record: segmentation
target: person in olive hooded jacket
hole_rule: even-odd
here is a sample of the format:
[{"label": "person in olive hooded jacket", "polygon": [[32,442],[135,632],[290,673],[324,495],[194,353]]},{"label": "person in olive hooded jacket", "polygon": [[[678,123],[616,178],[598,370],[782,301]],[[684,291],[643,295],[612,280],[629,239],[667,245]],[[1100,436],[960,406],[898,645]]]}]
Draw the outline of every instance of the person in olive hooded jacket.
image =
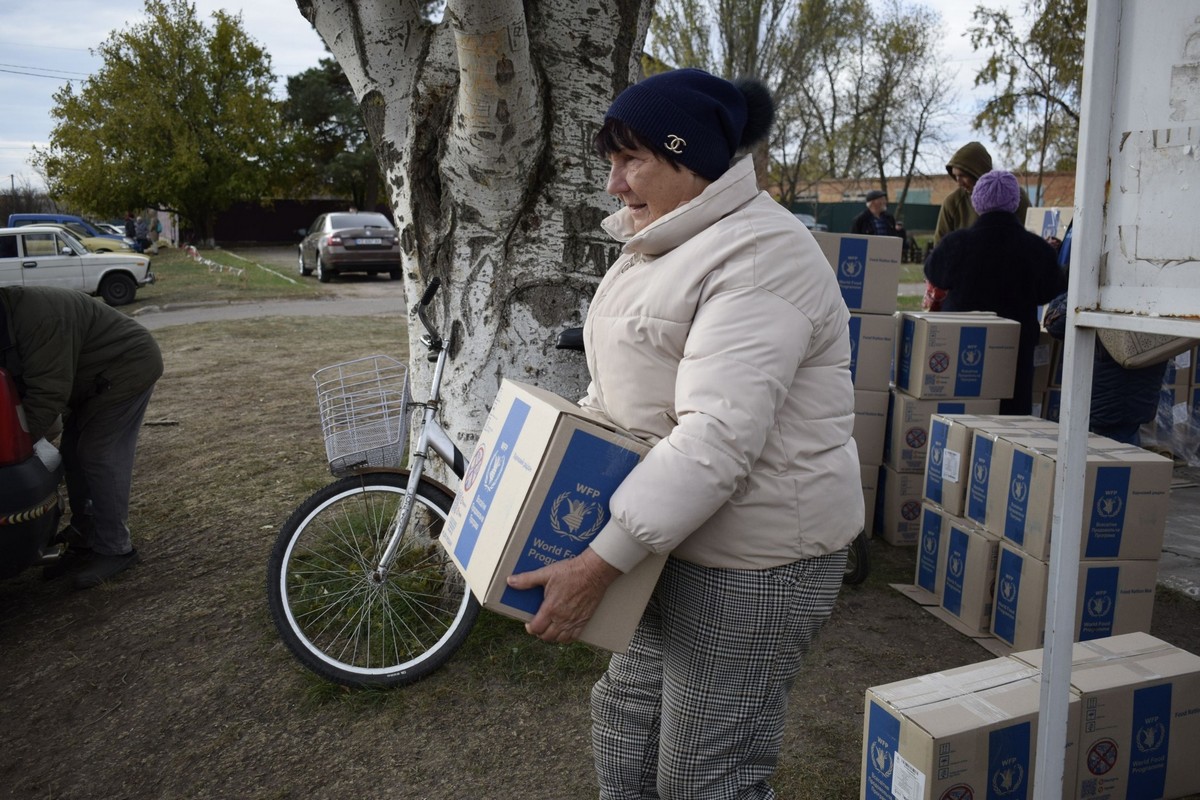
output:
[{"label": "person in olive hooded jacket", "polygon": [[[943,200],[936,225],[933,242],[935,247],[948,233],[970,227],[978,218],[971,199],[973,189],[978,179],[993,169],[992,157],[981,143],[972,141],[959,148],[946,164],[947,173],[956,181],[957,187]],[[945,289],[927,282],[925,296],[922,304],[925,309],[934,311],[941,310],[941,303],[945,296]],[[1020,189],[1020,203],[1015,212],[1018,222],[1023,225],[1027,211],[1031,204],[1025,189]]]},{"label": "person in olive hooded jacket", "polygon": [[17,381],[30,435],[36,440],[51,435],[60,415],[64,426],[60,446],[65,468],[72,523],[60,535],[68,546],[61,559],[43,570],[48,579],[71,574],[76,588],[85,589],[107,581],[139,561],[127,525],[133,462],[139,430],[154,386],[164,370],[160,350],[152,335],[140,323],[79,291],[55,287],[0,287],[0,363]]}]

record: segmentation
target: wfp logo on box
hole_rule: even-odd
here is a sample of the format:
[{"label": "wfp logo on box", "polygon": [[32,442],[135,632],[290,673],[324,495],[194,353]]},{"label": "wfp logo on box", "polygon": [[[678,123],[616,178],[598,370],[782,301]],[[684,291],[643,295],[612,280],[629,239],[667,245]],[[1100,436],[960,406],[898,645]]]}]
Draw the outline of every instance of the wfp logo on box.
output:
[{"label": "wfp logo on box", "polygon": [[554,532],[575,541],[582,542],[589,540],[603,527],[607,516],[604,504],[598,500],[601,493],[597,490],[582,484],[577,484],[575,492],[567,491],[560,493],[555,500],[550,511],[550,524]]},{"label": "wfp logo on box", "polygon": [[1107,490],[1096,499],[1095,509],[1097,516],[1103,519],[1112,519],[1119,516],[1123,507],[1123,499],[1120,493],[1114,490]]},{"label": "wfp logo on box", "polygon": [[847,278],[856,279],[860,277],[864,271],[865,265],[860,256],[854,252],[849,254],[845,254],[839,265],[840,273]]},{"label": "wfp logo on box", "polygon": [[984,357],[982,349],[976,345],[969,345],[960,351],[960,361],[962,365],[966,367],[975,368],[982,364]]},{"label": "wfp logo on box", "polygon": [[877,737],[871,744],[870,751],[870,757],[872,768],[883,777],[887,777],[891,775],[893,767],[893,756],[888,742],[881,737]]},{"label": "wfp logo on box", "polygon": [[1020,790],[1025,780],[1025,770],[1023,765],[1014,758],[1009,758],[1002,768],[993,773],[991,781],[991,786],[994,796],[1003,797],[1014,795]]}]

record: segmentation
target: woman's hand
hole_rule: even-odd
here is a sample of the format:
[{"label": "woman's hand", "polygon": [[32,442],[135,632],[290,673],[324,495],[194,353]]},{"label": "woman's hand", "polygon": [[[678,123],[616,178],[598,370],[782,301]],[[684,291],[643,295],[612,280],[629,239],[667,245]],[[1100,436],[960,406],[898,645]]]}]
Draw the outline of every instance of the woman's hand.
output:
[{"label": "woman's hand", "polygon": [[543,585],[545,597],[537,613],[525,626],[527,632],[545,641],[564,643],[576,641],[602,599],[607,588],[622,573],[588,548],[579,555],[535,570],[510,576],[506,582],[512,589],[523,590]]}]

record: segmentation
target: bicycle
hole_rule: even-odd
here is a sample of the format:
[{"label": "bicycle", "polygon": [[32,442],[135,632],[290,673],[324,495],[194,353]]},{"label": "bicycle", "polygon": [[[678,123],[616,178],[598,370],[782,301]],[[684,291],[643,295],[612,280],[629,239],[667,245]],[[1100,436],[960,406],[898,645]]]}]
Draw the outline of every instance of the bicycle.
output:
[{"label": "bicycle", "polygon": [[[273,623],[292,654],[310,671],[333,682],[352,687],[396,687],[419,681],[444,665],[468,637],[481,608],[437,538],[453,501],[453,491],[423,474],[429,452],[438,455],[460,479],[465,469],[464,457],[438,422],[441,382],[450,347],[425,313],[441,283],[434,277],[414,310],[427,332],[421,339],[435,365],[428,400],[417,403],[410,397],[406,365],[385,356],[372,356],[326,367],[314,373],[328,459],[335,481],[306,498],[282,526],[267,565],[267,596]],[[410,416],[417,408],[424,412],[406,470],[402,465]]]}]

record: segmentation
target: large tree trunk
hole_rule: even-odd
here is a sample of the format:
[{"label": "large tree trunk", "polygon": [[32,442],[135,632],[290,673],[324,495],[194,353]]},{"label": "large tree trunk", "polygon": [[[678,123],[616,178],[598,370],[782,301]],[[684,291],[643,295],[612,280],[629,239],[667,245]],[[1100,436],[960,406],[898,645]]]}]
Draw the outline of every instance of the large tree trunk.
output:
[{"label": "large tree trunk", "polygon": [[[619,247],[598,228],[617,203],[603,192],[607,166],[591,152],[590,143],[612,98],[634,78],[649,19],[652,0],[448,0],[442,23],[426,23],[415,0],[297,0],[298,8],[314,26],[344,70],[359,101],[391,193],[403,250],[406,304],[411,307],[433,275],[443,280],[435,317],[455,341],[444,385],[445,424],[468,453],[502,377],[533,383],[574,399],[586,386],[586,369],[579,354],[556,351],[552,345],[560,328],[581,324],[588,300]],[[422,397],[431,375],[421,347],[414,345],[411,361],[417,398]],[[415,317],[410,323],[410,341],[416,342],[422,331]]]}]

